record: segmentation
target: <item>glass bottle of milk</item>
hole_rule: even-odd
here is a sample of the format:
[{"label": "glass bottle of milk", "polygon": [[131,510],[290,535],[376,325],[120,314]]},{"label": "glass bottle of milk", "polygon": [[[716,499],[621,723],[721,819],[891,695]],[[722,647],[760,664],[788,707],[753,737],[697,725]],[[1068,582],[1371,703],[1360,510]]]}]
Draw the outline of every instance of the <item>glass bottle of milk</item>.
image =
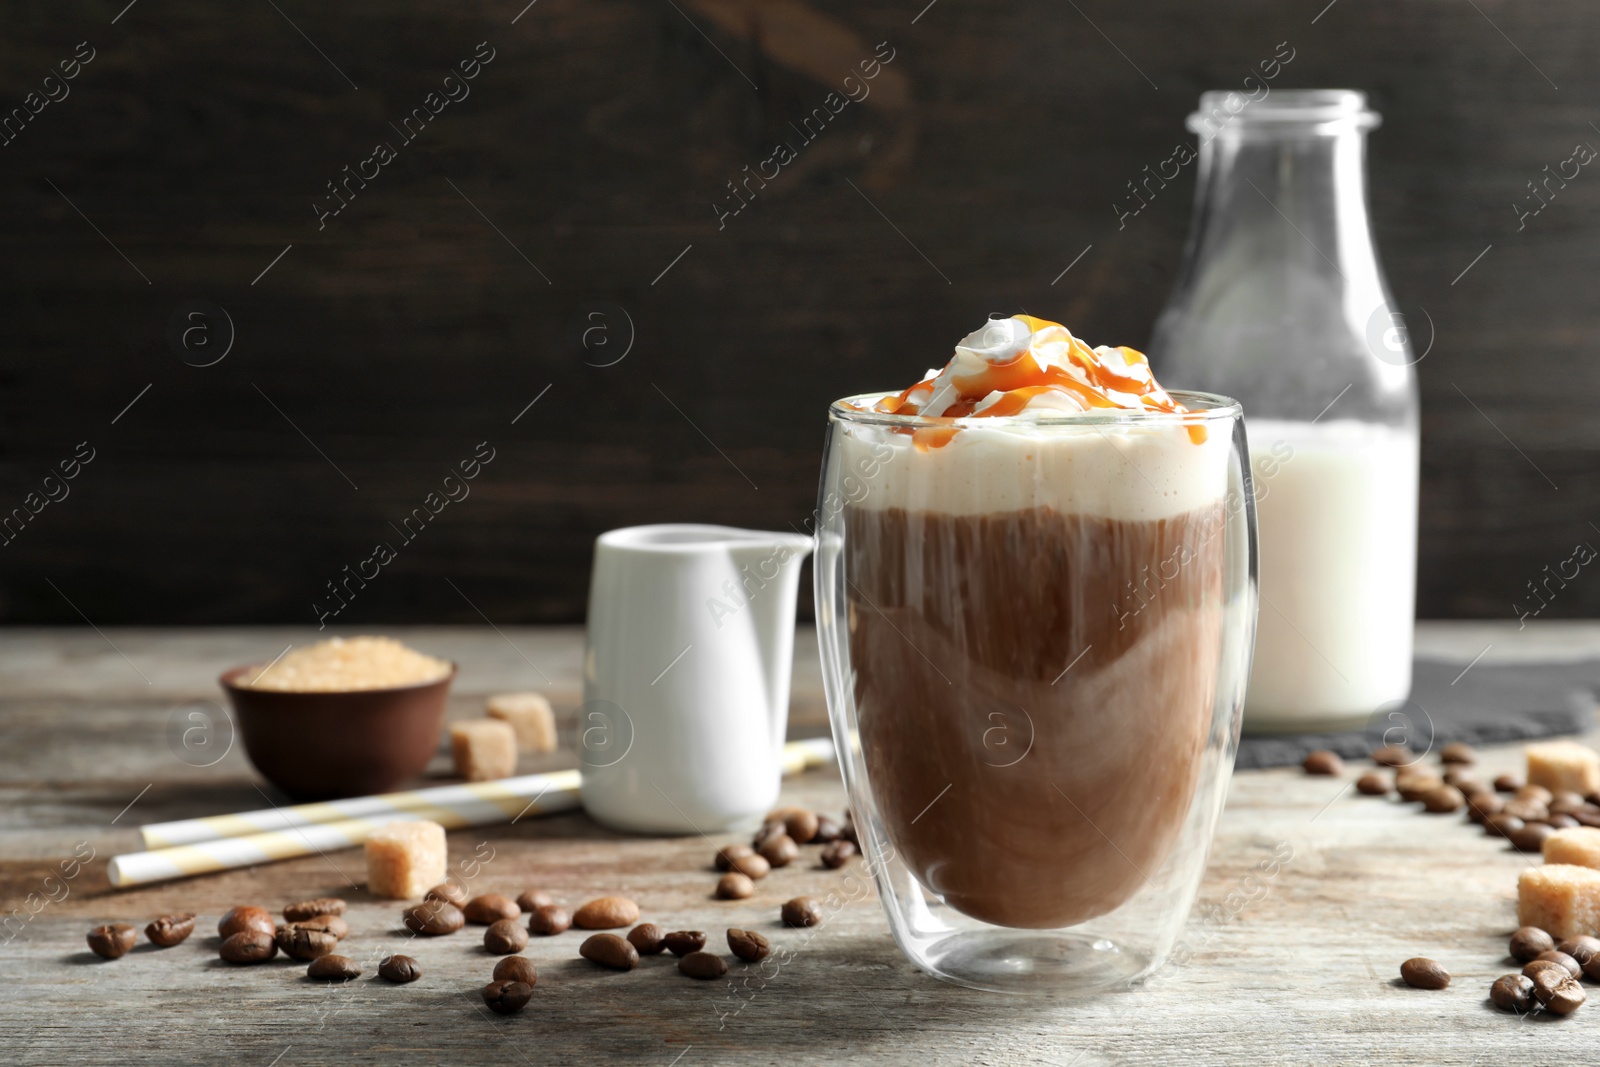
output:
[{"label": "glass bottle of milk", "polygon": [[1207,92],[1187,124],[1200,137],[1195,212],[1180,274],[1150,344],[1153,369],[1170,386],[1223,393],[1242,401],[1252,462],[1260,541],[1260,606],[1253,668],[1246,699],[1246,731],[1298,731],[1358,725],[1408,697],[1411,682],[1418,484],[1418,400],[1412,340],[1385,283],[1369,225],[1364,162],[1366,133],[1381,122],[1360,92],[1340,90],[1270,90],[1263,84],[1257,98],[1234,92]]}]

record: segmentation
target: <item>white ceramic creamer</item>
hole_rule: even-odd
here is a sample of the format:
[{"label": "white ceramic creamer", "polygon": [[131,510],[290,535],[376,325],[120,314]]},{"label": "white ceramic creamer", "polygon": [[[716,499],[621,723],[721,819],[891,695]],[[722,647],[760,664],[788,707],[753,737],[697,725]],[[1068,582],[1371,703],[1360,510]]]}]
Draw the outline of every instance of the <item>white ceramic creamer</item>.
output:
[{"label": "white ceramic creamer", "polygon": [[579,712],[577,747],[581,761],[583,805],[594,819],[613,828],[642,833],[706,833],[752,828],[772,808],[778,795],[789,699],[798,576],[813,539],[799,534],[758,532],[711,525],[670,524],[615,529],[597,538],[588,608],[583,705]]}]

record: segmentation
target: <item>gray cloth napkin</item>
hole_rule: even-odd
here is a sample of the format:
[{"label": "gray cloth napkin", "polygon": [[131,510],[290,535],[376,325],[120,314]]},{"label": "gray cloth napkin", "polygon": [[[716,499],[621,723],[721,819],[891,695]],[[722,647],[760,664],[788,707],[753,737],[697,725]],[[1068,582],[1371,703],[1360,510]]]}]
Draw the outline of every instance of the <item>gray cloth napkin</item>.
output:
[{"label": "gray cloth napkin", "polygon": [[1467,663],[1420,659],[1415,661],[1412,694],[1408,704],[1377,710],[1365,729],[1321,734],[1246,736],[1241,739],[1236,767],[1240,769],[1297,765],[1313,750],[1328,749],[1347,759],[1364,759],[1376,748],[1390,742],[1406,742],[1415,752],[1436,751],[1441,745],[1456,741],[1483,746],[1586,732],[1593,725],[1595,708],[1600,699],[1600,659],[1546,664],[1476,665],[1462,673]]}]

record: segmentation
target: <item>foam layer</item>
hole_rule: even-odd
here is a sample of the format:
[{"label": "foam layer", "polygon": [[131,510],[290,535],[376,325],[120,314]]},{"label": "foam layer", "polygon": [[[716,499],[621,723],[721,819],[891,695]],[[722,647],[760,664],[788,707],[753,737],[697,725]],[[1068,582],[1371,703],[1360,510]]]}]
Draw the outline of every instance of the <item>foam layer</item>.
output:
[{"label": "foam layer", "polygon": [[874,425],[848,424],[840,438],[841,485],[851,505],[872,509],[898,508],[955,515],[983,515],[1046,507],[1065,513],[1129,521],[1149,521],[1185,514],[1225,497],[1231,441],[1226,433],[1213,432],[1202,443],[1193,442],[1185,426],[1171,423],[1131,426],[1031,424],[1025,420],[958,419],[961,430],[938,448],[919,449],[909,434]]}]

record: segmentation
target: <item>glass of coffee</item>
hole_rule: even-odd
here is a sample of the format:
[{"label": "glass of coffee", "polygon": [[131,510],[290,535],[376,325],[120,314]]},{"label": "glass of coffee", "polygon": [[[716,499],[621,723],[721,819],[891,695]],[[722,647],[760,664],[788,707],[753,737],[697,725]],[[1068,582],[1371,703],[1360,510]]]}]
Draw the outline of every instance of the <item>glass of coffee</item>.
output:
[{"label": "glass of coffee", "polygon": [[1090,348],[1056,323],[1019,316],[994,320],[961,342],[948,366],[902,393],[855,396],[833,404],[821,482],[816,564],[816,607],[829,708],[858,836],[899,946],[919,968],[964,985],[1003,991],[1082,991],[1123,986],[1148,976],[1171,954],[1195,898],[1234,758],[1255,625],[1255,530],[1240,406],[1223,396],[1163,391],[1133,349]]}]

